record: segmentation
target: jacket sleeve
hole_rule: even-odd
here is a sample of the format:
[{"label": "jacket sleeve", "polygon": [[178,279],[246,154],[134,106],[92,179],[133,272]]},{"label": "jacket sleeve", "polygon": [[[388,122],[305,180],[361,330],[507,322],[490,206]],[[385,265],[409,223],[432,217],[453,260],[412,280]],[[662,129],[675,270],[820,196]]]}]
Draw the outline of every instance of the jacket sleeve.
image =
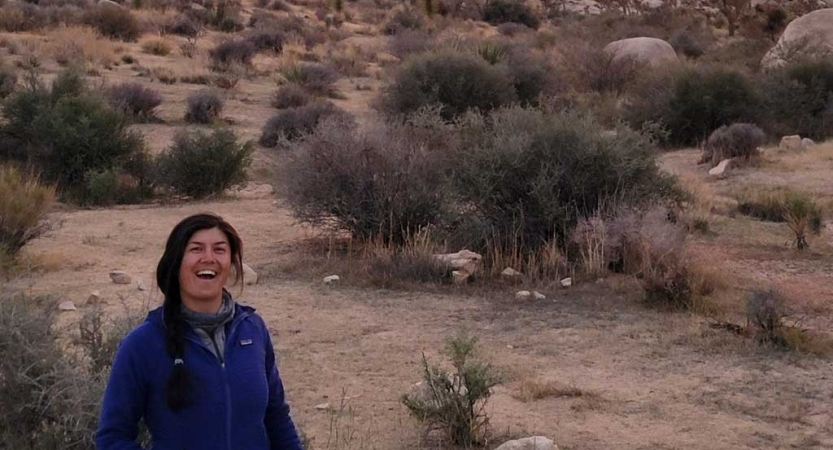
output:
[{"label": "jacket sleeve", "polygon": [[99,424],[95,437],[96,450],[141,450],[141,446],[136,442],[139,422],[145,408],[145,395],[146,391],[141,362],[138,353],[137,333],[135,331],[124,339],[117,350],[104,396]]},{"label": "jacket sleeve", "polygon": [[270,442],[271,450],[303,450],[296,428],[290,416],[290,407],[286,402],[284,388],[276,364],[273,345],[269,333],[264,323],[263,328],[266,352],[265,366],[269,390],[269,397],[264,422]]}]

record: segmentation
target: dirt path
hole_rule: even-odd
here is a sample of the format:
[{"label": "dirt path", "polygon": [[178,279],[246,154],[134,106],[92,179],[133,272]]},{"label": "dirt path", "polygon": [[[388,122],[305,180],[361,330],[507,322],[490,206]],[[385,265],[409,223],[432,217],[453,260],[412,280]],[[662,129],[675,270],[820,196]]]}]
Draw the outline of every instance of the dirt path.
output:
[{"label": "dirt path", "polygon": [[[82,303],[91,290],[98,290],[108,302],[108,314],[120,313],[119,295],[132,305],[160,300],[159,296],[110,283],[109,270],[126,269],[152,289],[153,272],[168,232],[179,219],[198,211],[214,211],[227,217],[239,230],[246,246],[246,260],[263,275],[258,285],[247,287],[240,300],[255,306],[267,321],[278,343],[280,366],[296,418],[319,449],[326,448],[332,417],[314,406],[326,402],[337,405],[344,389],[352,413],[341,417],[335,427],[343,432],[355,431],[352,445],[329,448],[360,448],[391,449],[419,448],[420,434],[397,399],[419,377],[421,353],[436,362],[444,338],[464,327],[481,338],[482,353],[503,375],[505,383],[496,390],[489,407],[493,430],[500,435],[547,434],[563,449],[820,449],[833,447],[831,362],[758,350],[727,335],[709,330],[698,317],[648,311],[633,300],[638,293],[627,281],[617,280],[551,293],[548,300],[518,305],[509,291],[472,296],[322,286],[318,281],[273,269],[291,263],[293,245],[308,235],[268,198],[207,203],[56,213],[64,225],[27,247],[28,254],[44,268],[12,282],[13,286],[35,293],[51,293]],[[531,380],[551,381],[580,390],[582,397],[552,397],[528,403],[515,399],[521,385]],[[67,321],[81,313],[65,313]]]}]

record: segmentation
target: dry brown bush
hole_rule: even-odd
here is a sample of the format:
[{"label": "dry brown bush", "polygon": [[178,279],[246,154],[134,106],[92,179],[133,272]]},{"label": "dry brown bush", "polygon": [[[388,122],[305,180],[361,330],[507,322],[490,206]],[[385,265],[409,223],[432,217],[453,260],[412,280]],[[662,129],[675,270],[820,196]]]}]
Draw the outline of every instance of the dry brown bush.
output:
[{"label": "dry brown bush", "polygon": [[115,44],[107,39],[103,39],[99,33],[89,27],[83,26],[72,26],[54,30],[47,33],[47,40],[42,51],[63,65],[84,67],[88,69],[101,67],[108,68],[118,61]]},{"label": "dry brown bush", "polygon": [[129,42],[136,41],[141,34],[141,28],[139,23],[135,16],[126,8],[111,6],[106,4],[102,4],[88,9],[85,14],[84,22],[95,28],[104,36]]},{"label": "dry brown bush", "polygon": [[48,224],[46,216],[55,198],[55,190],[51,187],[42,185],[36,177],[22,173],[13,167],[9,166],[0,166],[0,266],[5,257],[14,256],[26,243],[40,235],[48,229]]}]

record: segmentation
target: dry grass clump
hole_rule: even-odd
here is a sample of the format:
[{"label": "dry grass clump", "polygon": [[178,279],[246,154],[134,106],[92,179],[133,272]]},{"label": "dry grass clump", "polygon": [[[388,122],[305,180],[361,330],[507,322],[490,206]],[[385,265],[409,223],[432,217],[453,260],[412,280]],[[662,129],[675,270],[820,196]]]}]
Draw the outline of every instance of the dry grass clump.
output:
[{"label": "dry grass clump", "polygon": [[71,26],[63,28],[58,28],[47,33],[47,39],[43,51],[60,64],[67,66],[80,66],[88,68],[98,67],[109,68],[118,61],[116,47],[111,41],[102,38],[100,34],[90,27],[80,26]]},{"label": "dry grass clump", "polygon": [[11,166],[0,166],[0,256],[7,257],[12,257],[28,242],[40,235],[48,229],[46,216],[55,198],[55,191],[53,187],[42,185],[36,177],[22,173],[18,170]]},{"label": "dry grass clump", "polygon": [[525,403],[550,398],[561,398],[598,397],[598,394],[593,393],[573,386],[568,386],[556,381],[552,380],[543,381],[535,379],[526,379],[520,385],[517,392],[513,394],[513,397]]},{"label": "dry grass clump", "polygon": [[786,155],[782,155],[775,164],[775,168],[787,171],[793,171],[813,169],[817,168],[821,165],[829,166],[833,166],[833,141],[828,143],[820,143],[808,149],[798,152],[792,152]]},{"label": "dry grass clump", "polygon": [[365,244],[363,249],[367,275],[371,285],[382,288],[393,288],[406,283],[421,283],[446,284],[451,281],[449,268],[433,256],[439,252],[437,246],[433,243],[427,230],[420,230],[412,235],[406,237],[403,243],[395,245],[392,241],[385,242],[378,237],[371,240]]},{"label": "dry grass clump", "polygon": [[383,26],[382,30],[383,34],[390,35],[395,35],[406,30],[415,30],[423,28],[424,22],[423,16],[416,9],[410,8],[403,8],[395,11],[389,21]]},{"label": "dry grass clump", "polygon": [[821,229],[821,213],[819,208],[815,201],[809,196],[805,194],[793,193],[787,195],[784,201],[783,212],[783,216],[786,223],[795,236],[794,244],[798,250],[804,250],[809,247],[807,240],[808,231],[813,230],[818,234]]},{"label": "dry grass clump", "polygon": [[747,328],[760,344],[810,353],[820,356],[830,355],[833,351],[833,339],[825,335],[803,329],[799,326],[789,323],[789,318],[794,315],[788,306],[786,297],[777,290],[756,290],[749,295],[746,305]]},{"label": "dry grass clump", "polygon": [[146,41],[142,43],[141,47],[144,52],[150,54],[160,56],[165,56],[169,55],[172,50],[170,44],[166,41],[162,39],[152,39]]},{"label": "dry grass clump", "polygon": [[800,251],[808,247],[807,236],[809,232],[819,235],[823,225],[823,212],[821,207],[811,195],[786,188],[747,188],[736,192],[735,196],[738,202],[738,211],[742,214],[773,222],[785,222],[796,236],[795,245]]},{"label": "dry grass clump", "polygon": [[246,67],[251,66],[251,63],[257,51],[255,44],[248,40],[242,39],[236,40],[226,40],[217,45],[215,48],[209,51],[209,55],[211,60],[211,69],[217,71],[224,71],[232,69],[236,66],[241,66]]},{"label": "dry grass clump", "polygon": [[283,69],[282,74],[287,81],[298,85],[302,87],[311,94],[321,96],[332,96],[336,94],[334,83],[338,80],[340,76],[337,70],[332,65],[317,63],[297,63]]}]

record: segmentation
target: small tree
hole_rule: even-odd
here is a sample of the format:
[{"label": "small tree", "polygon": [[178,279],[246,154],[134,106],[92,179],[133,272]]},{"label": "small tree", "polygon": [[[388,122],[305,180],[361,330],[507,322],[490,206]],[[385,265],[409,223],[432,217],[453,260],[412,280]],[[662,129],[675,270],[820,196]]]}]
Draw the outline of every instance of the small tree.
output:
[{"label": "small tree", "polygon": [[454,444],[466,448],[482,444],[489,420],[484,408],[493,387],[499,384],[499,379],[490,365],[473,360],[478,339],[462,334],[455,337],[448,338],[443,352],[451,361],[454,371],[450,373],[438,367],[430,365],[423,353],[423,381],[418,391],[403,395],[401,400],[415,418],[427,426],[429,430],[433,429],[442,430]]},{"label": "small tree", "polygon": [[763,30],[770,38],[772,42],[776,42],[777,36],[786,26],[787,14],[783,9],[778,8],[768,11],[766,17],[766,21],[763,26]]},{"label": "small tree", "polygon": [[708,7],[717,9],[726,20],[727,23],[729,36],[734,36],[744,16],[752,9],[751,0],[706,0],[701,3],[701,7]]}]

